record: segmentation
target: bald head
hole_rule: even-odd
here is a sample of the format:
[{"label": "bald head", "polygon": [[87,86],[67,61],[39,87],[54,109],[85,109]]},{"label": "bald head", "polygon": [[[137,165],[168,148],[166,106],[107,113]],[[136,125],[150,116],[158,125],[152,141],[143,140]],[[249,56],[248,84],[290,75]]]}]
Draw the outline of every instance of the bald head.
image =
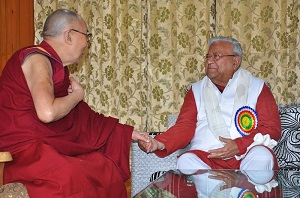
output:
[{"label": "bald head", "polygon": [[55,11],[48,16],[45,22],[42,35],[44,39],[47,39],[49,37],[55,37],[61,35],[61,34],[65,29],[69,25],[78,21],[83,20],[81,16],[74,12],[70,10],[64,9],[59,9]]}]

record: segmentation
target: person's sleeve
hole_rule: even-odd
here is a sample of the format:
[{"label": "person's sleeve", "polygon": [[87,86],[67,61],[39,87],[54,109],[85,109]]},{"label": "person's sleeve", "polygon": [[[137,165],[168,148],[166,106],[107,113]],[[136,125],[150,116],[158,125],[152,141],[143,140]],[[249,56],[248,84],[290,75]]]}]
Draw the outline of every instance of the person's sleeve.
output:
[{"label": "person's sleeve", "polygon": [[255,135],[259,134],[259,133],[263,135],[269,135],[271,139],[277,141],[280,139],[281,135],[281,123],[277,105],[275,100],[269,88],[264,84],[263,88],[258,98],[258,100],[256,106],[256,110],[258,118],[258,125],[257,127],[250,135],[241,137],[236,139],[235,140],[240,152],[240,154],[244,154],[247,150],[247,147],[251,145],[254,141],[254,139]]},{"label": "person's sleeve", "polygon": [[189,144],[189,143],[192,139],[194,135],[196,126],[197,118],[197,110],[193,92],[191,88],[187,94],[185,98],[175,125],[171,127],[166,131],[159,135],[155,136],[155,139],[161,142],[165,145],[165,149],[163,150],[158,150],[154,152],[160,157],[164,157],[174,152],[179,149],[183,148]]}]

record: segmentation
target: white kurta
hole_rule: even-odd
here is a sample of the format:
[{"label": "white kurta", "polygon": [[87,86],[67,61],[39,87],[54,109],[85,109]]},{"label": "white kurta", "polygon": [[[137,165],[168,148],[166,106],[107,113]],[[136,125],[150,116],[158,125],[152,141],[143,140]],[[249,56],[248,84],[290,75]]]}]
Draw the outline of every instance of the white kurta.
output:
[{"label": "white kurta", "polygon": [[[220,125],[224,131],[223,137],[228,138],[235,139],[241,136],[236,127],[234,123],[234,119],[237,109],[243,106],[248,106],[255,110],[257,100],[260,94],[264,84],[264,81],[260,79],[255,77],[247,71],[241,68],[233,74],[233,77],[228,83],[222,94],[216,86],[212,86],[214,97],[216,97],[219,112],[215,115],[221,115],[220,119],[224,119],[224,125]],[[192,85],[192,90],[194,95],[197,108],[197,120],[196,129],[194,137],[191,142],[191,150],[200,150],[207,151],[211,149],[222,148],[224,145],[218,138],[218,133],[214,132],[209,128],[209,124],[207,116],[207,109],[205,108],[204,89],[207,83],[210,79],[206,76],[204,79]],[[249,87],[246,89],[245,98],[241,103],[237,98],[241,95],[239,90],[241,82],[237,82],[239,81],[247,80],[241,75],[247,75],[249,82],[244,83]],[[226,133],[229,135],[226,137]]]}]

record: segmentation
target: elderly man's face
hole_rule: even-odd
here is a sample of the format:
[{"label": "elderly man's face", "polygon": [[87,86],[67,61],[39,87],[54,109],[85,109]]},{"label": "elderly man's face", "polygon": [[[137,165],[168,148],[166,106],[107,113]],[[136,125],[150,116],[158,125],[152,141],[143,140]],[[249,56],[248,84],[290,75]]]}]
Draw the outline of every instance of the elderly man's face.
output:
[{"label": "elderly man's face", "polygon": [[205,67],[206,75],[213,81],[211,82],[215,83],[219,85],[226,86],[228,82],[232,77],[234,73],[239,67],[240,61],[240,57],[234,55],[233,52],[233,45],[227,42],[220,41],[212,44],[209,49],[206,60],[205,65]]},{"label": "elderly man's face", "polygon": [[70,51],[71,52],[71,56],[69,56],[71,64],[79,62],[87,46],[88,38],[89,36],[86,24],[84,21],[85,20],[79,20],[69,25],[71,26],[68,27],[68,32],[71,39],[72,43]]}]

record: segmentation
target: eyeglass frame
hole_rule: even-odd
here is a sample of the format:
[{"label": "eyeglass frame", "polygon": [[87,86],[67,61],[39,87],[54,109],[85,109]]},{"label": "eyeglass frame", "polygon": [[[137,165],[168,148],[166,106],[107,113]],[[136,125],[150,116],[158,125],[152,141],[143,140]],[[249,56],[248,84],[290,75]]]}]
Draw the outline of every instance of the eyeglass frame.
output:
[{"label": "eyeglass frame", "polygon": [[216,53],[212,55],[210,55],[206,54],[205,59],[206,60],[207,60],[213,57],[213,60],[217,61],[224,57],[235,56],[239,56],[235,54],[221,55]]},{"label": "eyeglass frame", "polygon": [[88,33],[88,30],[87,33],[84,33],[78,30],[74,29],[70,29],[70,31],[72,31],[85,35],[87,40],[90,40],[91,36],[92,38],[92,33]]}]

